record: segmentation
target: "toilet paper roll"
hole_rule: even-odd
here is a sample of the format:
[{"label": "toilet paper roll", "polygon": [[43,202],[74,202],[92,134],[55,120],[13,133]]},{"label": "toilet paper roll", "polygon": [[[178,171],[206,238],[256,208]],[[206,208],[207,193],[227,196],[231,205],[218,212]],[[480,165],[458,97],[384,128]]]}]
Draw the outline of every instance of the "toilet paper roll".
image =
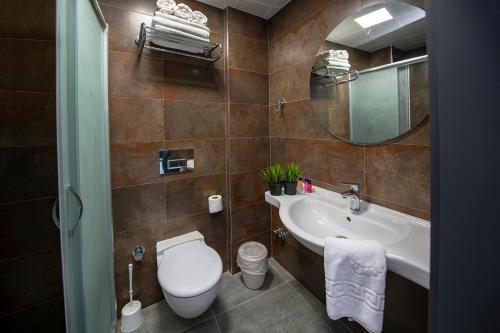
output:
[{"label": "toilet paper roll", "polygon": [[209,211],[211,214],[219,212],[223,210],[222,197],[221,195],[213,195],[209,197],[208,200]]}]

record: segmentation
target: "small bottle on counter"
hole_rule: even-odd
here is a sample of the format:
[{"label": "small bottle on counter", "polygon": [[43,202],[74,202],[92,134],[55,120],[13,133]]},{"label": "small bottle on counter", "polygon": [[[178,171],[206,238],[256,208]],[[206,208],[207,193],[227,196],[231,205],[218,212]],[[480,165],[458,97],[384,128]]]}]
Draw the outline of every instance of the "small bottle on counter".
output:
[{"label": "small bottle on counter", "polygon": [[304,188],[307,193],[312,193],[313,191],[312,183],[311,179],[307,178],[304,181]]},{"label": "small bottle on counter", "polygon": [[301,194],[305,193],[304,182],[302,177],[299,177],[298,181],[297,182],[297,193]]}]

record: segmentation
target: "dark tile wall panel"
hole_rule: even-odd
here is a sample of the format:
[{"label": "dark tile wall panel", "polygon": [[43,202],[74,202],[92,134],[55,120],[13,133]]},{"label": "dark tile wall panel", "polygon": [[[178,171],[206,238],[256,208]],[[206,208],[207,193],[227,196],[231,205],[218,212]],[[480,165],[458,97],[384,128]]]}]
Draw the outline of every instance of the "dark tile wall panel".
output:
[{"label": "dark tile wall panel", "polygon": [[171,62],[164,62],[164,96],[166,100],[175,100],[218,103],[225,103],[224,88],[224,71],[210,66],[204,66]]},{"label": "dark tile wall panel", "polygon": [[2,190],[0,193],[0,204],[4,203],[56,196],[57,192],[57,152],[55,146],[46,146],[42,147],[0,148],[0,155],[0,187]]},{"label": "dark tile wall panel", "polygon": [[0,122],[1,126],[0,137],[0,147],[26,147],[56,145],[56,102],[54,93],[36,93],[5,91],[0,91]]},{"label": "dark tile wall panel", "polygon": [[113,205],[113,220],[115,233],[132,229],[165,221],[166,217],[166,209],[165,205],[166,197],[166,191],[164,183],[157,183],[155,184],[148,184],[136,186],[131,186],[113,189],[112,193]]},{"label": "dark tile wall panel", "polygon": [[226,178],[225,174],[190,178],[174,180],[167,182],[166,193],[167,220],[175,219],[184,216],[208,212],[208,197],[215,194],[220,194],[226,200]]},{"label": "dark tile wall panel", "polygon": [[238,173],[264,169],[269,163],[269,138],[265,137],[258,138],[237,138],[231,139],[230,143],[231,149],[230,153],[231,155],[230,165],[232,173]]},{"label": "dark tile wall panel", "polygon": [[229,106],[230,110],[230,131],[229,135],[232,137],[267,137],[269,133],[269,111],[268,106],[264,105],[240,104],[232,104]]},{"label": "dark tile wall panel", "polygon": [[215,138],[225,138],[225,103],[215,103],[184,101],[166,101],[164,110],[165,114],[165,139],[169,140],[190,139]]},{"label": "dark tile wall panel", "polygon": [[57,191],[56,120],[56,51],[55,34],[56,0],[28,1],[0,1],[0,66],[2,70],[0,77],[0,185],[2,189],[0,197],[0,260],[1,280],[0,297],[2,304],[0,310],[4,331],[23,331],[38,330],[56,332],[63,332],[65,328],[60,253],[59,231],[52,221],[51,212]]},{"label": "dark tile wall panel", "polygon": [[230,213],[229,243],[230,253],[229,267],[233,273],[238,271],[235,261],[238,247],[246,240],[259,240],[270,249],[268,236],[265,232],[270,230],[269,206],[263,203],[264,195],[267,186],[260,175],[261,170],[269,165],[270,157],[269,122],[268,23],[264,20],[232,8],[227,8],[226,13],[228,34],[226,44],[229,50],[228,65],[228,85],[227,89],[229,114],[228,149],[229,185],[230,201],[229,207]]},{"label": "dark tile wall panel", "polygon": [[110,127],[110,143],[135,143],[156,141],[156,142],[164,140],[164,118],[163,101],[160,99],[141,99],[129,98],[111,97],[109,101]]},{"label": "dark tile wall panel", "polygon": [[229,61],[232,67],[249,71],[263,73],[268,73],[268,58],[261,55],[268,53],[268,44],[266,40],[258,40],[246,37],[236,34],[229,34],[229,48],[231,51],[229,54]]},{"label": "dark tile wall panel", "polygon": [[6,259],[43,251],[51,250],[59,248],[59,231],[52,220],[51,212],[55,197],[32,200],[9,204],[0,205],[0,233],[2,240],[0,243],[0,261]]},{"label": "dark tile wall panel", "polygon": [[2,74],[0,77],[0,90],[4,90],[38,92],[55,92],[56,85],[55,78],[56,53],[55,42],[51,40],[35,40],[13,39],[2,39],[2,47],[0,50],[0,68],[2,68]]},{"label": "dark tile wall panel", "polygon": [[164,178],[160,177],[159,172],[159,152],[163,147],[163,142],[140,142],[142,143],[124,144],[111,144],[111,179],[113,187],[120,187],[152,183],[163,182]]},{"label": "dark tile wall panel", "polygon": [[[56,1],[52,0],[38,0],[35,6],[31,0],[18,0],[16,1],[2,1],[0,4],[0,23],[2,27],[0,31],[0,38],[28,39],[39,40],[55,40],[55,35],[56,27],[55,23],[56,13]],[[20,20],[21,16],[24,19]]]},{"label": "dark tile wall panel", "polygon": [[0,261],[0,269],[2,273],[0,276],[0,284],[2,287],[2,304],[0,307],[0,317],[8,316],[27,309],[31,307],[58,297],[62,296],[62,285],[61,256],[59,248],[43,252],[39,252],[3,260]]}]

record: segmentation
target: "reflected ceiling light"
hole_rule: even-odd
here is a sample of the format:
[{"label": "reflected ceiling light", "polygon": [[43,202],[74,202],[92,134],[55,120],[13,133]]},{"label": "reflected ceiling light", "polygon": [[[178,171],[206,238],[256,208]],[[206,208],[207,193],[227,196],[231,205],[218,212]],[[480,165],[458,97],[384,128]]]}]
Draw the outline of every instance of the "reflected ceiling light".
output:
[{"label": "reflected ceiling light", "polygon": [[393,18],[386,8],[382,8],[380,9],[372,12],[354,19],[361,27],[366,28],[370,27],[383,22],[393,19]]}]

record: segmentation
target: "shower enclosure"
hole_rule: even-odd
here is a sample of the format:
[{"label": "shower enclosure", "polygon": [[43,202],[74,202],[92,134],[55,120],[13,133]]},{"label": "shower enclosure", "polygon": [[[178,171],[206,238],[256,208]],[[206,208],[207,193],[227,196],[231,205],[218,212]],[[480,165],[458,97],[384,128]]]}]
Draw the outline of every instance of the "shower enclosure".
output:
[{"label": "shower enclosure", "polygon": [[116,326],[116,310],[113,265],[113,256],[108,124],[107,75],[107,27],[96,0],[57,0],[57,104],[59,196],[54,206],[53,214],[54,222],[60,227],[66,321],[67,332],[112,332]]}]

